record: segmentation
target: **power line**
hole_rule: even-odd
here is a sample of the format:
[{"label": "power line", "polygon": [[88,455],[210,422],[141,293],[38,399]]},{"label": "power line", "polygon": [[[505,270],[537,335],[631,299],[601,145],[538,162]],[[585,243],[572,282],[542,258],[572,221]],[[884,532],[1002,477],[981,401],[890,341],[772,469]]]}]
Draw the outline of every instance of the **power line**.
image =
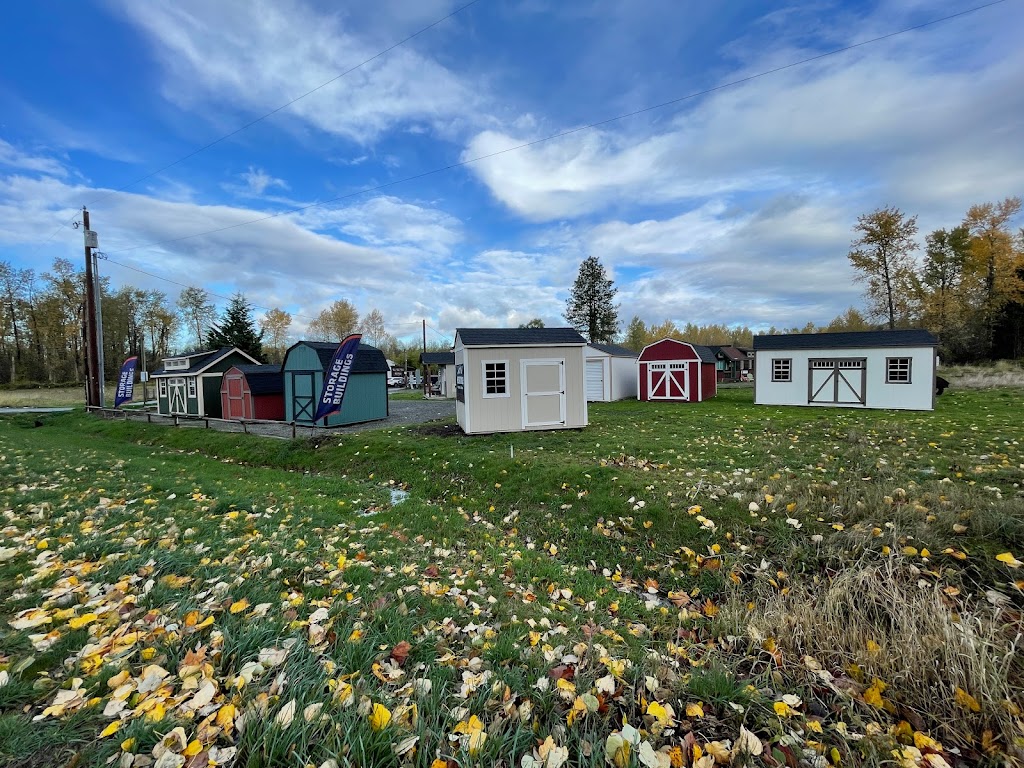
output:
[{"label": "power line", "polygon": [[739,85],[751,82],[802,65],[846,52],[967,15],[1006,2],[1006,0],[994,0],[987,3],[959,12],[908,27],[863,41],[801,59],[796,61],[629,112],[621,114],[483,155],[453,163],[427,171],[341,195],[318,202],[296,207],[253,219],[180,237],[122,248],[111,252],[122,253],[143,248],[160,246],[230,230],[337,202],[423,178],[499,156],[677,104]]}]

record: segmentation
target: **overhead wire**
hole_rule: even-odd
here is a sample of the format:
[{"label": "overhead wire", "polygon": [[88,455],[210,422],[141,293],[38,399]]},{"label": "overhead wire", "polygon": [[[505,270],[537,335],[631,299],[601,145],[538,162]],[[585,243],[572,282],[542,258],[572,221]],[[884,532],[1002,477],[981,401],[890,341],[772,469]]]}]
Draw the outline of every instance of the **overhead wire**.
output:
[{"label": "overhead wire", "polygon": [[967,15],[1003,3],[1008,0],[994,0],[984,4],[859,42],[807,57],[754,74],[742,77],[649,106],[603,119],[499,150],[380,184],[362,188],[358,190],[321,201],[283,210],[263,216],[229,225],[178,237],[121,248],[110,252],[123,253],[144,248],[151,248],[218,233],[300,212],[396,186],[527,148],[677,104],[750,82],[815,61],[830,57]]}]

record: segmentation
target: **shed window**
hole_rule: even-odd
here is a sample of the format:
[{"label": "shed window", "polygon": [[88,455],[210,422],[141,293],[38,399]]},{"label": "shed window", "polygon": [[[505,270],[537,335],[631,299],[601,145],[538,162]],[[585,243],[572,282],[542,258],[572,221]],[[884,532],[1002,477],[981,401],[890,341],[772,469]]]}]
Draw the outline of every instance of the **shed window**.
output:
[{"label": "shed window", "polygon": [[911,378],[912,358],[908,357],[886,358],[886,383],[911,383]]},{"label": "shed window", "polygon": [[159,397],[167,397],[168,392],[168,388],[166,379],[161,378],[159,381]]},{"label": "shed window", "polygon": [[483,397],[509,397],[507,374],[508,361],[483,361]]},{"label": "shed window", "polygon": [[791,382],[792,359],[772,359],[772,382]]},{"label": "shed window", "polygon": [[188,396],[192,398],[196,397],[196,381],[194,377],[187,378]]}]

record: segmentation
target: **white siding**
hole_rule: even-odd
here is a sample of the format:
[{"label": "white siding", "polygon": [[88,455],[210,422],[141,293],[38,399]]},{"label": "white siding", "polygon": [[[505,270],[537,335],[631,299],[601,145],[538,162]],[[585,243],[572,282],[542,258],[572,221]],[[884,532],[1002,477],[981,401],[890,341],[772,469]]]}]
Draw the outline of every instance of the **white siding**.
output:
[{"label": "white siding", "polygon": [[638,362],[636,358],[620,357],[611,357],[610,361],[611,369],[611,400],[618,400],[630,398],[635,399],[638,393]]},{"label": "white siding", "polygon": [[[791,350],[757,350],[756,355],[755,403],[769,405],[809,405],[823,407],[841,407],[916,410],[932,410],[934,406],[935,366],[935,352],[933,347],[886,347],[880,348],[805,349]],[[864,403],[809,403],[809,382],[810,360],[864,359]],[[911,383],[886,383],[887,358],[911,358]],[[791,360],[791,382],[772,382],[773,359]]]}]

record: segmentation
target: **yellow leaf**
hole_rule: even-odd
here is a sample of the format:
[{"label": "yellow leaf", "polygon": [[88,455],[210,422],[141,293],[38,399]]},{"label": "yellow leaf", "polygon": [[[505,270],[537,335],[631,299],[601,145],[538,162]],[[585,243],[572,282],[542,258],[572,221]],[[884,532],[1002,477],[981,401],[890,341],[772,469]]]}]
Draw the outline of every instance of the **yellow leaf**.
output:
[{"label": "yellow leaf", "polygon": [[233,726],[236,710],[233,704],[228,703],[222,706],[218,711],[215,720],[217,725],[229,732]]},{"label": "yellow leaf", "polygon": [[881,646],[875,641],[870,638],[867,642],[867,650],[872,653],[876,653],[881,651]]},{"label": "yellow leaf", "polygon": [[162,721],[166,715],[166,707],[161,703],[157,703],[150,712],[147,713],[146,718],[151,721],[156,722]]},{"label": "yellow leaf", "polygon": [[229,610],[231,614],[236,614],[241,612],[245,610],[249,607],[249,601],[243,598],[231,604]]},{"label": "yellow leaf", "polygon": [[470,735],[468,745],[468,751],[471,757],[477,756],[487,738],[486,732],[482,730],[473,731]]},{"label": "yellow leaf", "polygon": [[914,547],[910,546],[904,546],[902,549],[903,555],[910,557],[918,555],[918,550]]},{"label": "yellow leaf", "polygon": [[865,690],[863,696],[865,703],[880,709],[884,707],[884,701],[881,694],[887,686],[879,680],[875,679],[870,687]]},{"label": "yellow leaf", "polygon": [[704,717],[704,711],[702,705],[699,701],[698,703],[687,703],[685,710],[687,717],[698,718]]},{"label": "yellow leaf", "polygon": [[794,710],[784,701],[778,701],[773,704],[774,710],[779,717],[789,717],[794,714]]},{"label": "yellow leaf", "polygon": [[371,727],[374,731],[379,731],[385,728],[390,722],[392,718],[392,712],[386,707],[379,703],[374,703],[371,712],[369,716],[369,720]]},{"label": "yellow leaf", "polygon": [[203,746],[201,742],[193,739],[182,753],[186,757],[191,757],[198,754],[203,750]]},{"label": "yellow leaf", "polygon": [[96,621],[98,617],[96,613],[87,613],[81,616],[71,619],[67,624],[73,629],[80,629]]},{"label": "yellow leaf", "polygon": [[961,706],[973,712],[980,712],[981,707],[978,701],[971,695],[958,686],[955,690],[955,701]]},{"label": "yellow leaf", "polygon": [[121,722],[120,720],[116,720],[109,723],[107,727],[103,729],[99,735],[99,738],[105,738],[114,734],[120,728]]},{"label": "yellow leaf", "polygon": [[128,738],[120,743],[120,747],[122,751],[126,752],[130,752],[134,749],[136,742],[136,738]]},{"label": "yellow leaf", "polygon": [[1011,552],[1006,552],[996,556],[996,560],[1005,564],[1012,568],[1020,568],[1024,563],[1016,558]]}]

